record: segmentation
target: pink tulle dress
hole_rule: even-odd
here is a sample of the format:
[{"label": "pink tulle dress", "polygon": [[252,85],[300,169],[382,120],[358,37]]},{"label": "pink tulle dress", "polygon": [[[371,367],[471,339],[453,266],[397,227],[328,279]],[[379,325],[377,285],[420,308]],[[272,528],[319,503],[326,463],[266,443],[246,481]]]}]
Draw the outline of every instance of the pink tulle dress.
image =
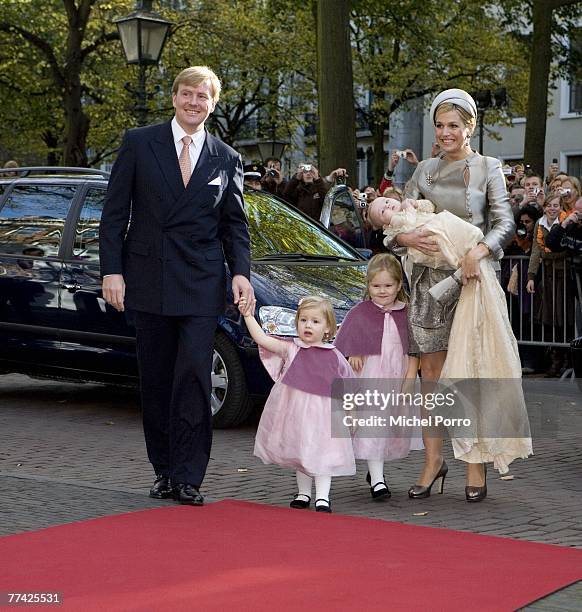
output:
[{"label": "pink tulle dress", "polygon": [[[389,461],[406,457],[411,450],[418,450],[423,449],[421,427],[399,427],[394,425],[383,429],[380,437],[370,437],[370,429],[355,429],[353,440],[353,446],[356,459]],[[371,379],[391,381],[400,381],[404,379],[407,371],[409,358],[403,347],[400,335],[391,311],[385,311],[384,316],[383,332],[380,355],[365,355],[363,369],[355,374],[361,379]],[[417,406],[391,406],[381,414],[385,417],[403,415],[407,417],[420,416],[420,411]],[[405,304],[397,301],[391,310],[400,310],[407,308]],[[382,310],[381,306],[373,305]]]},{"label": "pink tulle dress", "polygon": [[[310,476],[332,476],[353,475],[356,471],[352,443],[347,429],[344,437],[332,436],[331,398],[303,391],[281,382],[300,350],[311,350],[310,346],[297,339],[292,341],[285,341],[287,354],[279,355],[260,348],[260,355],[263,363],[275,383],[267,400],[258,427],[255,441],[254,454],[267,464],[272,463],[298,470]],[[353,370],[340,352],[331,345],[324,345],[327,349],[335,352],[337,356],[337,378],[346,378],[354,376]]]}]

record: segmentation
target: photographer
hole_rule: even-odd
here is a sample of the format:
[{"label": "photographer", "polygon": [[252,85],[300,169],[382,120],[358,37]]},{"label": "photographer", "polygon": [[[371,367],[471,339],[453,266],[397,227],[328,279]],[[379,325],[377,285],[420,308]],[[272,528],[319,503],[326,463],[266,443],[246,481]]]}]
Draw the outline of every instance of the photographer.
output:
[{"label": "photographer", "polygon": [[559,224],[554,225],[550,231],[546,239],[547,246],[554,252],[560,252],[565,251],[573,255],[582,255],[582,197],[575,202],[574,208],[566,218]]},{"label": "photographer", "polygon": [[262,188],[263,190],[278,196],[283,197],[287,182],[283,177],[281,167],[281,159],[270,157],[265,160],[265,173],[261,180]]},{"label": "photographer", "polygon": [[541,216],[541,212],[535,205],[526,205],[521,207],[515,216],[516,226],[516,233],[511,246],[515,245],[514,254],[518,254],[529,255],[531,251],[533,239],[535,224]]},{"label": "photographer", "polygon": [[542,184],[542,180],[540,176],[531,174],[533,175],[526,176],[524,183],[524,194],[523,205],[530,204],[537,206],[542,211],[545,196]]},{"label": "photographer", "polygon": [[545,184],[549,190],[547,191],[552,191],[552,183],[559,174],[559,167],[557,158],[553,158],[551,165],[549,163],[547,175],[545,179]]},{"label": "photographer", "polygon": [[576,177],[570,176],[563,176],[562,179],[561,186],[558,190],[559,195],[560,193],[562,208],[567,212],[571,212],[574,208],[575,204],[582,194],[580,182]]},{"label": "photographer", "polygon": [[521,207],[524,206],[525,188],[518,184],[519,183],[514,183],[509,189],[509,201],[512,208],[512,212],[516,215]]},{"label": "photographer", "polygon": [[514,182],[515,184],[523,186],[525,175],[525,168],[523,164],[519,163],[513,166]]},{"label": "photographer", "polygon": [[301,163],[294,176],[290,179],[285,188],[283,193],[283,197],[313,219],[319,221],[323,204],[324,198],[328,190],[327,184],[320,176],[318,170],[313,164],[307,163]]},{"label": "photographer", "polygon": [[391,155],[390,161],[387,169],[380,183],[378,191],[379,193],[383,193],[386,188],[393,186],[394,172],[399,161],[403,159],[415,167],[420,163],[414,152],[410,149],[406,149],[404,150],[394,150]]},{"label": "photographer", "polygon": [[362,193],[365,195],[367,204],[369,207],[373,201],[378,197],[378,193],[375,189],[375,188],[369,185],[368,185],[363,188]]}]

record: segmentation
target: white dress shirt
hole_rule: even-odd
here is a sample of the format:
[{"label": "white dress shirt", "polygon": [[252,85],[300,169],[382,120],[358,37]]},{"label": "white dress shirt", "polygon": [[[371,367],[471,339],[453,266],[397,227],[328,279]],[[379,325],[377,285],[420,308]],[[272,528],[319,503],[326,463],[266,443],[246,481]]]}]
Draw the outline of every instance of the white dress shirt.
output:
[{"label": "white dress shirt", "polygon": [[554,220],[550,226],[550,223],[545,214],[540,218],[539,223],[539,225],[550,231],[553,226],[557,223],[559,224],[560,223],[559,214]]},{"label": "white dress shirt", "polygon": [[193,134],[187,134],[178,123],[175,116],[174,116],[171,122],[171,126],[176,150],[177,157],[179,158],[184,145],[181,139],[185,136],[190,136],[192,141],[189,147],[189,154],[191,162],[191,166],[192,172],[195,168],[205,141],[206,133],[204,129],[200,130]]}]

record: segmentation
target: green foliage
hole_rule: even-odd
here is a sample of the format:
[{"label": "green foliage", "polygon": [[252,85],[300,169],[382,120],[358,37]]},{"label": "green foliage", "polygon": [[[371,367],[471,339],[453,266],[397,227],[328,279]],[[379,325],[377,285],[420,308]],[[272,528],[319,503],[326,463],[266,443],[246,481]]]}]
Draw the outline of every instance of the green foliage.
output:
[{"label": "green foliage", "polygon": [[[79,105],[88,123],[86,144],[89,164],[97,164],[115,151],[124,130],[135,125],[134,97],[123,85],[135,88],[138,68],[126,64],[113,20],[134,10],[135,0],[0,0],[0,99],[12,101],[0,107],[0,147],[19,160],[43,162],[48,158],[61,162],[65,139],[74,120],[66,112],[76,77],[80,78],[82,92]],[[245,126],[254,112],[260,116],[259,128],[264,135],[289,136],[300,122],[305,108],[314,98],[315,52],[313,15],[309,3],[298,9],[291,0],[185,0],[180,11],[171,8],[174,3],[158,2],[153,7],[174,23],[159,66],[148,70],[149,121],[165,120],[172,114],[171,86],[174,76],[185,67],[197,64],[210,65],[223,81],[223,93],[213,121],[214,130],[227,142],[253,135],[245,133]],[[74,27],[67,15],[82,9],[89,11],[86,27],[81,29],[81,45],[74,47]],[[83,59],[77,68],[74,62],[80,55]],[[160,87],[160,93],[154,94],[154,86]]]},{"label": "green foliage", "polygon": [[[553,61],[550,67],[550,83],[554,84],[560,78],[568,79],[579,71],[582,64],[582,54],[579,49],[571,48],[569,40],[571,34],[582,29],[582,2],[569,0],[535,0],[555,7],[552,13],[551,57]],[[523,43],[525,57],[528,63],[531,55],[533,8],[533,0],[499,0],[503,25],[518,40]]]},{"label": "green foliage", "polygon": [[353,29],[355,79],[362,89],[369,89],[373,95],[371,109],[365,115],[370,125],[378,124],[386,126],[390,114],[410,101],[446,88],[459,87],[468,91],[506,86],[512,101],[512,111],[518,115],[523,112],[527,90],[527,67],[521,42],[504,31],[499,22],[499,9],[489,4],[466,0],[402,0],[398,2],[379,2],[375,0],[354,0],[352,17]]},{"label": "green foliage", "polygon": [[[124,117],[117,112],[123,97],[123,83],[129,76],[118,42],[109,38],[116,38],[116,29],[112,21],[114,17],[129,12],[133,5],[131,0],[104,2],[61,0],[0,0],[0,97],[11,102],[0,107],[0,143],[17,159],[40,163],[47,159],[61,163],[65,136],[70,128],[70,119],[65,112],[66,102],[71,99],[71,89],[76,77],[80,77],[82,113],[87,117],[91,129],[87,145],[89,149],[100,151],[119,136],[112,138],[112,131],[120,132]],[[90,11],[90,18],[84,28],[81,19],[77,28],[81,33],[80,44],[76,44],[72,33],[73,27],[68,17],[67,10],[71,12],[86,10]],[[74,62],[81,57],[80,70],[78,74]],[[116,147],[109,146],[109,152]]]},{"label": "green foliage", "polygon": [[223,84],[223,93],[211,124],[214,131],[227,142],[254,136],[256,131],[248,132],[248,119],[259,114],[259,135],[289,137],[302,119],[302,114],[314,97],[315,65],[315,48],[313,16],[309,8],[289,1],[281,2],[266,0],[238,0],[232,1],[199,0],[186,3],[186,9],[176,27],[164,56],[168,73],[174,75],[188,65],[206,64],[218,74]]}]

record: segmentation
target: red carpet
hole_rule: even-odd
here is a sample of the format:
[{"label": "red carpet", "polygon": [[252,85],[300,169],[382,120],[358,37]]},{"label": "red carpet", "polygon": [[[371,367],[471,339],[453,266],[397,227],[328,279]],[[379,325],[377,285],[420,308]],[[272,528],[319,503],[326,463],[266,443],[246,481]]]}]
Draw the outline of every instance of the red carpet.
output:
[{"label": "red carpet", "polygon": [[58,609],[88,612],[94,610],[254,610],[381,610],[512,610],[582,578],[582,551],[574,549],[368,519],[276,508],[244,502],[223,501],[200,508],[172,506],[48,528],[44,530],[0,538],[0,592],[63,592],[64,605]]}]

